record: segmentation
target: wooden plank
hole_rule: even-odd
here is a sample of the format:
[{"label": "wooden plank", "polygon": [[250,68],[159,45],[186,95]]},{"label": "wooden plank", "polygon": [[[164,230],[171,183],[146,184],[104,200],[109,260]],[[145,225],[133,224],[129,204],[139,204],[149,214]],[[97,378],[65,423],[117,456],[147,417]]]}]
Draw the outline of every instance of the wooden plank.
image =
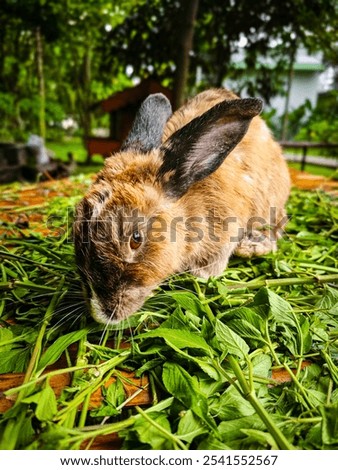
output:
[{"label": "wooden plank", "polygon": [[[151,403],[151,395],[149,389],[149,383],[147,375],[137,379],[131,372],[119,371],[122,377],[126,379],[122,381],[126,395],[126,399],[131,398],[131,400],[124,406],[129,407],[139,405],[146,405]],[[23,383],[25,373],[13,373],[11,374],[0,374],[0,412],[2,413],[8,410],[15,402],[16,396],[4,396],[4,392],[19,386]],[[71,376],[67,373],[66,373],[51,377],[50,384],[54,391],[56,396],[59,397],[64,389],[71,384]],[[98,388],[91,396],[89,407],[91,409],[97,408],[103,403],[103,397],[101,388]],[[112,377],[103,385],[107,388],[117,379]]]},{"label": "wooden plank", "polygon": [[338,144],[336,143],[319,142],[301,141],[280,141],[279,144],[284,148],[293,148],[298,149],[296,148],[302,149],[301,167],[301,171],[304,171],[305,169],[306,164],[306,160],[308,149],[317,148],[326,148],[331,149],[338,148]]},{"label": "wooden plank", "polygon": [[119,151],[121,144],[121,142],[105,138],[89,137],[86,141],[86,146],[89,157],[95,154],[101,155],[106,158],[110,156],[114,152]]},{"label": "wooden plank", "polygon": [[289,148],[305,148],[303,147],[310,148],[338,148],[338,143],[319,142],[301,141],[279,141],[279,143],[282,147]]}]

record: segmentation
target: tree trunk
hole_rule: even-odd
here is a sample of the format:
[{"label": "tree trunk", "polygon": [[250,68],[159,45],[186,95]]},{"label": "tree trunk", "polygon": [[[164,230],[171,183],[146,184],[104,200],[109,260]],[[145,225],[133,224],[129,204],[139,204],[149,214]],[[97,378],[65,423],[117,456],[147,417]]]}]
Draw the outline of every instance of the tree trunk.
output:
[{"label": "tree trunk", "polygon": [[182,22],[180,25],[180,36],[178,42],[178,52],[176,62],[176,70],[174,79],[173,100],[173,106],[174,110],[178,108],[183,104],[185,96],[185,91],[189,73],[189,65],[190,59],[189,55],[192,48],[193,42],[194,26],[197,14],[199,0],[187,0],[183,3]]},{"label": "tree trunk", "polygon": [[35,28],[36,52],[37,72],[39,91],[39,134],[45,141],[46,137],[46,129],[45,106],[46,101],[45,90],[45,85],[43,65],[43,50],[42,37],[40,27]]},{"label": "tree trunk", "polygon": [[[84,56],[83,67],[83,91],[82,89],[83,97],[82,103],[83,105],[82,115],[83,135],[84,144],[86,147],[86,142],[91,133],[91,115],[90,111],[91,97],[91,69],[92,61],[91,50],[89,46]],[[87,162],[90,163],[90,157],[88,153],[87,158]]]},{"label": "tree trunk", "polygon": [[297,48],[295,47],[291,48],[290,57],[289,68],[287,82],[286,98],[285,100],[284,113],[282,123],[281,140],[287,140],[288,136],[289,111],[291,89],[294,76],[294,65],[296,53]]},{"label": "tree trunk", "polygon": [[223,85],[223,80],[227,73],[227,69],[228,65],[231,61],[231,51],[230,44],[223,44],[223,40],[219,40],[217,46],[217,62],[215,65],[215,80],[213,85],[217,88],[221,88]]},{"label": "tree trunk", "polygon": [[84,81],[83,85],[84,101],[84,123],[83,121],[84,127],[84,137],[86,138],[90,135],[91,129],[91,116],[89,110],[91,98],[91,94],[90,92],[91,88],[90,83],[91,85],[91,53],[88,48],[84,58]]}]

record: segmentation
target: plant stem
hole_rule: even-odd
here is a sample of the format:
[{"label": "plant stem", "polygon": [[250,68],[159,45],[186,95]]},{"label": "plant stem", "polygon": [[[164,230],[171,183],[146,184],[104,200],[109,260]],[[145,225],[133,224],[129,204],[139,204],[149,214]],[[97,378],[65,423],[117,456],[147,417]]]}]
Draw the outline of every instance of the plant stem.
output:
[{"label": "plant stem", "polygon": [[193,279],[193,283],[195,287],[196,291],[198,295],[199,300],[204,304],[204,310],[209,320],[212,325],[215,323],[215,317],[210,307],[206,302],[206,298],[200,287],[200,286],[197,280],[195,279]]},{"label": "plant stem", "polygon": [[[42,350],[42,342],[48,325],[52,314],[54,310],[60,295],[59,294],[62,288],[64,281],[64,277],[59,284],[55,294],[53,296],[44,316],[43,320],[33,351],[23,382],[23,386],[29,382],[36,371],[41,354]],[[22,400],[26,394],[27,390],[22,389],[19,393],[16,402],[16,404]]]},{"label": "plant stem", "polygon": [[[106,425],[89,426],[83,429],[70,429],[66,431],[73,435],[67,440],[68,444],[73,442],[77,443],[103,435],[111,434],[116,433],[130,427],[140,418],[140,414],[131,416],[123,421]],[[159,411],[158,405],[153,406],[142,412],[146,414],[150,413],[153,411]],[[162,405],[166,402],[165,408],[160,408],[160,410],[167,408],[172,403],[172,399],[166,399],[162,404]]]},{"label": "plant stem", "polygon": [[98,371],[100,371],[99,376],[94,378],[90,384],[86,388],[82,390],[70,401],[67,404],[62,410],[61,409],[55,417],[62,422],[68,419],[68,414],[71,410],[75,410],[83,401],[88,394],[90,395],[104,383],[106,382],[108,378],[105,374],[108,372],[109,376],[114,373],[114,368],[126,360],[130,356],[131,352],[127,350],[123,352],[116,357],[100,365],[93,367]]},{"label": "plant stem", "polygon": [[[76,361],[76,366],[85,365],[87,361],[85,360],[86,348],[85,343],[87,338],[87,334],[79,340],[78,345]],[[79,426],[81,427],[85,425],[86,417],[88,409],[91,394],[89,389],[88,395],[84,397],[82,410],[81,411],[79,422]],[[65,427],[74,427],[76,417],[77,409],[73,408],[67,416],[65,423]],[[79,370],[74,372],[72,379],[72,386],[76,386],[76,382],[78,377],[80,377],[81,372]],[[81,329],[86,327],[85,318],[82,318],[80,327]]]},{"label": "plant stem", "polygon": [[265,334],[267,339],[267,343],[274,360],[277,365],[281,365],[281,364],[277,355],[274,349],[273,344],[270,337],[269,330],[268,320],[266,320],[265,323]]},{"label": "plant stem", "polygon": [[123,421],[122,421],[105,426],[100,426],[96,429],[92,431],[79,430],[76,435],[67,439],[67,443],[78,442],[82,442],[89,439],[97,437],[101,435],[113,434],[123,430],[133,425],[138,417],[138,415],[132,416]]},{"label": "plant stem", "polygon": [[326,266],[322,264],[307,263],[301,262],[299,263],[299,267],[303,267],[312,269],[316,269],[322,271],[330,272],[338,274],[338,269],[333,267]]},{"label": "plant stem", "polygon": [[87,393],[89,394],[85,397],[84,403],[83,401],[83,406],[81,410],[79,421],[79,427],[84,427],[86,422],[87,416],[88,411],[90,402],[91,394]]},{"label": "plant stem", "polygon": [[257,398],[254,390],[249,384],[246,379],[244,374],[239,365],[237,361],[232,355],[228,355],[227,358],[238,381],[241,387],[242,391],[242,396],[248,400],[264,423],[272,436],[281,450],[292,450],[293,447],[273,421],[270,416]]},{"label": "plant stem", "polygon": [[333,274],[331,275],[325,275],[309,277],[290,278],[280,279],[270,279],[262,281],[251,281],[248,283],[239,283],[238,285],[242,287],[246,287],[248,289],[258,289],[262,287],[278,287],[292,285],[300,285],[318,283],[324,283],[338,281],[338,274]]},{"label": "plant stem", "polygon": [[60,375],[72,372],[78,370],[82,370],[97,367],[94,365],[87,365],[83,366],[75,366],[63,369],[54,370],[44,374],[26,383],[24,383],[16,387],[14,387],[2,393],[6,396],[9,396],[14,395],[24,389],[28,388],[32,385],[38,383],[54,376]]},{"label": "plant stem", "polygon": [[145,386],[137,390],[131,395],[122,403],[118,406],[116,408],[117,411],[119,411],[123,408],[140,394],[149,387],[147,383]]},{"label": "plant stem", "polygon": [[[42,344],[46,330],[53,312],[60,296],[59,292],[63,285],[65,279],[62,279],[58,287],[57,291],[53,296],[44,316],[42,323],[32,354],[22,385],[26,385],[30,382],[36,371],[42,350]],[[16,449],[18,440],[26,417],[26,409],[23,407],[20,411],[16,419],[9,419],[3,432],[2,442],[0,444],[0,448],[5,448],[8,450],[12,450]],[[19,407],[22,401],[32,388],[28,387],[19,391],[14,407]]]},{"label": "plant stem", "polygon": [[30,282],[19,281],[15,280],[16,281],[2,282],[0,284],[0,291],[3,290],[10,290],[22,287],[23,288],[28,288],[34,291],[43,292],[51,292],[49,293],[57,292],[57,289],[52,287],[42,285],[38,285]]},{"label": "plant stem", "polygon": [[26,258],[19,255],[17,255],[8,251],[4,251],[0,250],[0,258],[9,259],[14,259],[30,264],[36,265],[40,267],[42,266],[48,268],[52,268],[52,272],[56,272],[58,270],[64,270],[68,271],[72,268],[68,265],[55,264],[49,263],[39,262],[32,259]]},{"label": "plant stem", "polygon": [[305,390],[303,386],[299,381],[297,377],[285,362],[283,365],[285,369],[286,369],[294,383],[295,383],[301,394],[305,402],[306,406],[309,409],[307,410],[311,410],[313,407],[310,401],[309,400]]}]

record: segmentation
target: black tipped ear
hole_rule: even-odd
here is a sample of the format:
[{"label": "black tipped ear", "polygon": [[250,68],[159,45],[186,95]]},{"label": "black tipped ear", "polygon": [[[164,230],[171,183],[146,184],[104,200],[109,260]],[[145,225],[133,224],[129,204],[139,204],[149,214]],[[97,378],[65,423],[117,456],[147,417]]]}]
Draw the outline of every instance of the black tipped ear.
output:
[{"label": "black tipped ear", "polygon": [[172,113],[171,105],[168,99],[161,93],[157,93],[148,96],[141,105],[137,113],[131,129],[125,141],[122,145],[121,150],[132,150],[144,153],[160,146],[165,125]]},{"label": "black tipped ear", "polygon": [[249,98],[224,101],[218,104],[177,131],[162,145],[161,150],[163,157],[163,162],[158,173],[158,178],[162,183],[165,191],[169,196],[179,198],[196,182],[210,175],[221,165],[227,156],[243,138],[253,117],[261,112],[263,103],[260,99]]}]

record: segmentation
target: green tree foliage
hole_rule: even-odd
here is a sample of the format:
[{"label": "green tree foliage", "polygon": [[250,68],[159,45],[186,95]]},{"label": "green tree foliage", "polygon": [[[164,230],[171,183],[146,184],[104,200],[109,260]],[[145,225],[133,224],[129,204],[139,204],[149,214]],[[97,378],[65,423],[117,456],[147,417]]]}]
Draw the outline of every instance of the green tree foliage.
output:
[{"label": "green tree foliage", "polygon": [[[321,142],[336,143],[338,142],[338,92],[333,90],[320,98],[317,105],[313,110],[310,103],[308,103],[298,111],[303,114],[299,118],[300,125],[298,124],[296,139],[299,140],[308,140]],[[337,149],[329,149],[329,155],[338,155]],[[293,112],[296,113],[297,109]]]},{"label": "green tree foliage", "polygon": [[[21,138],[42,128],[42,121],[46,120],[49,137],[64,117],[73,116],[86,136],[91,128],[89,109],[90,104],[121,88],[120,78],[127,75],[141,77],[154,76],[170,87],[178,81],[189,61],[182,59],[182,36],[193,25],[193,45],[189,55],[190,71],[188,82],[181,93],[196,91],[196,69],[201,70],[203,79],[199,84],[200,88],[220,85],[225,78],[236,79],[239,93],[244,86],[251,93],[259,94],[268,101],[282,85],[284,72],[290,68],[297,46],[301,43],[313,50],[323,50],[327,60],[336,65],[337,57],[333,45],[337,43],[334,26],[337,15],[335,0],[254,0],[219,0],[188,0],[198,6],[196,21],[188,17],[187,2],[167,0],[88,0],[84,1],[56,0],[1,0],[0,8],[0,111],[3,116],[0,138]],[[241,68],[232,63],[233,54],[240,50],[244,53]],[[272,69],[265,57],[273,60],[278,66]],[[37,32],[40,36],[40,49]]]},{"label": "green tree foliage", "polygon": [[[5,127],[9,127],[17,130],[16,134],[20,135],[25,129],[27,121],[33,121],[40,132],[44,135],[45,113],[45,91],[43,69],[43,41],[48,45],[52,44],[62,36],[62,11],[58,2],[45,2],[33,0],[27,0],[23,8],[22,2],[14,0],[6,0],[0,4],[1,39],[2,47],[0,53],[0,107],[5,113]],[[56,108],[57,115],[60,109],[52,103],[50,110],[53,118],[53,108]],[[6,111],[6,104],[10,100],[10,107]]]},{"label": "green tree foliage", "polygon": [[91,102],[106,96],[116,87],[112,74],[103,75],[101,68],[101,56],[98,51],[107,33],[107,24],[111,29],[122,22],[132,7],[143,2],[129,1],[88,0],[81,2],[71,2],[67,0],[26,0],[24,6],[20,0],[3,0],[0,4],[0,113],[4,116],[0,137],[5,138],[23,139],[31,132],[40,132],[39,119],[41,119],[41,94],[39,97],[39,79],[37,63],[36,30],[40,31],[42,46],[43,79],[45,84],[46,104],[45,114],[50,136],[64,118],[72,115],[79,123],[85,134],[89,132],[90,123],[89,106]]},{"label": "green tree foliage", "polygon": [[[193,49],[191,53],[191,70],[196,70],[197,66],[201,68],[204,78],[203,86],[220,86],[225,78],[241,79],[241,84],[253,94],[258,92],[268,101],[279,89],[282,84],[281,72],[288,70],[298,45],[302,43],[311,50],[323,50],[329,60],[336,60],[334,48],[334,22],[336,18],[336,2],[331,0],[258,0],[254,2],[247,0],[224,0],[220,2],[209,0],[200,0],[195,28]],[[135,73],[141,76],[154,75],[172,84],[180,49],[177,44],[182,23],[183,2],[173,2],[169,0],[150,0],[140,6],[119,26],[110,32],[108,40],[103,46],[104,64],[108,69],[123,64],[132,65]],[[247,43],[243,50],[244,61],[241,68],[232,63],[232,57],[240,48],[240,41],[244,37]],[[262,62],[263,57],[271,58],[277,66],[272,69],[270,61]],[[190,74],[190,88],[195,84],[195,74]]]}]

